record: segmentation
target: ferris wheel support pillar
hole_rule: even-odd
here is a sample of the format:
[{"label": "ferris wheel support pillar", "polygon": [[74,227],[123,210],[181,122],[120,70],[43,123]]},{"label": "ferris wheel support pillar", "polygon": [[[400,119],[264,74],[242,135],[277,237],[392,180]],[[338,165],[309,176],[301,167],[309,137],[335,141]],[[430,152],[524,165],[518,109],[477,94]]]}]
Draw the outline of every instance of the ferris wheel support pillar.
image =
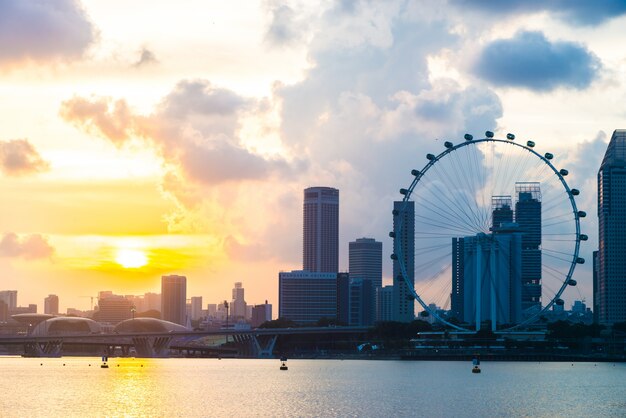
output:
[{"label": "ferris wheel support pillar", "polygon": [[479,331],[481,326],[481,295],[482,291],[481,286],[481,273],[482,253],[481,248],[482,246],[480,240],[476,239],[476,254],[475,258],[476,262],[476,279],[475,290],[476,308],[475,319],[476,323],[475,327],[476,331]]},{"label": "ferris wheel support pillar", "polygon": [[496,330],[496,284],[495,286],[496,277],[495,254],[496,248],[493,236],[492,239],[490,253],[490,265],[489,274],[491,286],[491,296],[490,300],[491,304],[491,329],[494,333]]}]

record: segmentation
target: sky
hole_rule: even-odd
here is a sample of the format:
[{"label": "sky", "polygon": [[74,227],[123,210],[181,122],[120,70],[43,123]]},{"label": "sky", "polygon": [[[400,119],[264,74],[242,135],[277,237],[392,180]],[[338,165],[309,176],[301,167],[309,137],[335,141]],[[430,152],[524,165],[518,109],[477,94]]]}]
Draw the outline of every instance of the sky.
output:
[{"label": "sky", "polygon": [[[580,252],[589,262],[597,241],[596,174],[613,129],[625,128],[626,70],[626,3],[608,0],[498,1],[491,0],[341,1],[194,1],[0,0],[0,289],[18,289],[18,304],[38,303],[41,312],[45,295],[59,294],[61,308],[87,309],[99,290],[131,295],[160,290],[161,274],[182,274],[188,277],[187,296],[203,296],[206,304],[228,299],[234,282],[243,281],[248,303],[278,302],[278,272],[302,267],[302,189],[313,185],[333,186],[340,190],[340,269],[348,270],[347,242],[365,236],[383,241],[384,283],[391,283],[390,247],[391,208],[413,167],[424,165],[424,153],[441,151],[440,137],[458,143],[466,132],[480,137],[488,129],[503,137],[509,132],[555,154],[555,164],[570,170],[569,184],[581,190],[577,205],[589,213],[581,228],[590,238]],[[566,299],[591,298],[591,262],[576,270],[579,292]]]}]

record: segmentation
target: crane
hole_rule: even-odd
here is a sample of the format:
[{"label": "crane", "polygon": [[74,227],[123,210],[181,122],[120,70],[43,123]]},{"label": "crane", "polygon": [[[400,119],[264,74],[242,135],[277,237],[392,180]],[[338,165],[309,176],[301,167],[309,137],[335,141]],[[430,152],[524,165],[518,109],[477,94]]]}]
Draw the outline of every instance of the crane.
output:
[{"label": "crane", "polygon": [[93,310],[93,306],[94,298],[96,298],[99,296],[86,296],[82,295],[78,297],[85,298],[90,298],[91,302],[90,310],[94,311]]}]

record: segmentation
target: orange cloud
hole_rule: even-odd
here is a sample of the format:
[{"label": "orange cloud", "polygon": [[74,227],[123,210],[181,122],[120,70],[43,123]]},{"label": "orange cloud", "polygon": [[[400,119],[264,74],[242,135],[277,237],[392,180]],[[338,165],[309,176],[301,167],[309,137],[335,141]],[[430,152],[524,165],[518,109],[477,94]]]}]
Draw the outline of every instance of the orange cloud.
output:
[{"label": "orange cloud", "polygon": [[48,242],[46,238],[39,234],[26,235],[21,237],[14,233],[10,232],[5,234],[0,241],[0,257],[13,257],[11,258],[21,257],[27,259],[32,259],[49,258],[54,253],[54,249]]},{"label": "orange cloud", "polygon": [[27,139],[16,139],[7,141],[0,141],[0,171],[9,176],[20,176],[45,171],[49,169],[49,165],[39,154],[33,145]]}]

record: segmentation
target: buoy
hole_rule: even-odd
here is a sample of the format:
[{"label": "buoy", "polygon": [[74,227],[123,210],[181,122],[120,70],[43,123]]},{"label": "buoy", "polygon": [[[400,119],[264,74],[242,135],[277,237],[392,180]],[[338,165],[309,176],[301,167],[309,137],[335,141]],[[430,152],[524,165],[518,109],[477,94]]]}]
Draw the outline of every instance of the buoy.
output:
[{"label": "buoy", "polygon": [[481,369],[477,366],[474,366],[472,369],[472,373],[481,373]]},{"label": "buoy", "polygon": [[286,364],[284,363],[286,362],[282,362],[281,367],[280,365],[280,370],[288,370],[288,368]]}]

